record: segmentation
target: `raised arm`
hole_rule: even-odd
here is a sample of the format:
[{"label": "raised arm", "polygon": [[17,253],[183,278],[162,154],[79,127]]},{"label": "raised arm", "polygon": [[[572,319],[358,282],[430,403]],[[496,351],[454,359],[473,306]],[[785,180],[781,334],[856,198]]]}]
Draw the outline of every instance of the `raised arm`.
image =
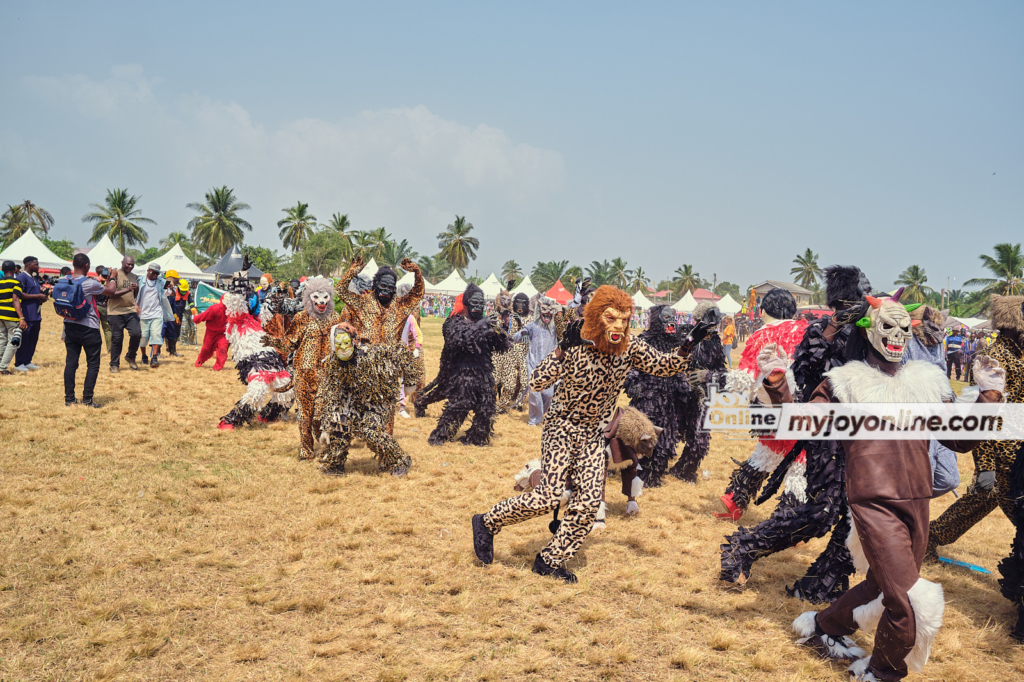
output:
[{"label": "raised arm", "polygon": [[536,392],[540,392],[550,387],[561,378],[563,366],[560,357],[564,354],[557,352],[557,349],[547,355],[534,370],[530,378],[529,385],[530,390]]},{"label": "raised arm", "polygon": [[352,280],[362,269],[364,265],[362,258],[356,257],[352,262],[348,270],[342,276],[339,280],[335,288],[335,294],[348,306],[352,306],[358,302],[360,295],[350,291],[349,286]]},{"label": "raised arm", "polygon": [[688,354],[684,355],[681,349],[672,354],[659,352],[641,339],[633,338],[629,342],[632,368],[656,376],[664,377],[677,375],[689,369],[690,359]]},{"label": "raised arm", "polygon": [[414,276],[414,283],[410,291],[405,295],[399,298],[397,302],[403,309],[407,308],[411,311],[414,306],[418,305],[424,294],[425,290],[425,284],[419,267],[410,259],[406,258],[401,261],[400,266],[404,270],[413,272]]}]

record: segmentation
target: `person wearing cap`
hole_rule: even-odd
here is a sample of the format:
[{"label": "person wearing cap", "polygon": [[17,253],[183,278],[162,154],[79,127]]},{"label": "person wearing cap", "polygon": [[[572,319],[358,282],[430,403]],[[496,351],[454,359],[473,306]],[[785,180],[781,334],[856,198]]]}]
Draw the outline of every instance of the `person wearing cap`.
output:
[{"label": "person wearing cap", "polygon": [[161,277],[159,264],[151,263],[147,267],[146,278],[140,282],[138,294],[136,296],[136,306],[140,321],[142,358],[143,364],[147,364],[146,347],[150,348],[149,367],[154,368],[159,366],[159,354],[163,342],[162,333],[163,324],[168,319],[173,319],[169,299],[170,292],[165,289],[165,280]]},{"label": "person wearing cap", "polygon": [[21,333],[28,328],[22,310],[20,296],[22,289],[20,283],[15,277],[15,265],[13,261],[7,260],[2,263],[3,274],[0,278],[0,374],[5,375],[13,374],[8,368],[14,356],[21,338]]},{"label": "person wearing cap", "polygon": [[183,301],[179,294],[179,276],[175,270],[168,270],[166,274],[166,286],[173,315],[173,319],[164,322],[162,330],[164,342],[166,343],[168,356],[181,357],[177,352],[177,342],[181,334],[182,322],[187,304],[187,295]]},{"label": "person wearing cap", "polygon": [[197,329],[190,313],[194,300],[189,283],[186,279],[181,279],[175,292],[174,297],[174,302],[175,310],[178,311],[178,305],[181,305],[182,312],[178,313],[180,324],[179,340],[186,345],[197,345],[196,333]]},{"label": "person wearing cap", "polygon": [[21,300],[22,310],[27,326],[22,336],[21,344],[17,349],[14,361],[14,370],[22,373],[38,369],[40,367],[32,363],[40,332],[41,323],[40,306],[47,298],[47,294],[42,292],[38,279],[39,262],[35,256],[27,256],[23,259],[24,267],[23,271],[17,273],[15,277],[21,285],[22,293],[18,296]]}]

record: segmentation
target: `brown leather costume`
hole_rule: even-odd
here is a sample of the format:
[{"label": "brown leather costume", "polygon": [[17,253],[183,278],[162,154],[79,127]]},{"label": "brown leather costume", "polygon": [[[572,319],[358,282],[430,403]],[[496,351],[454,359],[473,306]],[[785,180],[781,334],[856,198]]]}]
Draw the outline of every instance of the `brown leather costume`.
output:
[{"label": "brown leather costume", "polygon": [[396,296],[389,305],[383,306],[379,303],[373,290],[360,294],[349,291],[349,284],[364,266],[363,261],[357,257],[352,263],[349,269],[341,278],[335,288],[335,293],[345,304],[350,312],[350,321],[357,330],[359,336],[368,340],[371,344],[390,343],[400,341],[401,334],[408,317],[418,307],[424,293],[424,281],[418,267],[408,259],[402,262],[401,267],[414,273],[414,284],[408,294],[400,297]]}]

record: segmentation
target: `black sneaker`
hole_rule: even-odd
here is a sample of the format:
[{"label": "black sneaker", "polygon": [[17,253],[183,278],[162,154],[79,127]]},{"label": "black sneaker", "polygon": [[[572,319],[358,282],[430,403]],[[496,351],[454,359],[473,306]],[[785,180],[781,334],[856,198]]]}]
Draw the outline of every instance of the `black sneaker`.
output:
[{"label": "black sneaker", "polygon": [[110,365],[110,373],[113,374],[119,373],[119,367],[116,365]]},{"label": "black sneaker", "polygon": [[141,358],[141,363],[144,365],[148,365],[149,363],[148,357],[146,355],[142,355]]},{"label": "black sneaker", "polygon": [[68,407],[78,404],[78,400],[73,400],[69,401],[65,400],[65,406]]},{"label": "black sneaker", "polygon": [[127,361],[130,368],[130,369],[138,371],[138,366],[135,361],[134,359],[127,359],[126,357],[126,361]]},{"label": "black sneaker", "polygon": [[491,564],[493,560],[493,534],[486,526],[483,521],[483,514],[477,514],[472,517],[473,540],[475,553],[478,559],[484,564]]},{"label": "black sneaker", "polygon": [[345,464],[340,465],[325,465],[320,467],[320,470],[323,475],[335,477],[346,475]]},{"label": "black sneaker", "polygon": [[544,561],[539,552],[536,556],[532,569],[534,573],[544,576],[552,576],[560,579],[569,584],[575,584],[579,581],[576,575],[570,572],[563,567],[556,568],[551,566]]},{"label": "black sneaker", "polygon": [[87,407],[98,408],[96,409],[102,408],[102,405],[92,400],[88,401],[83,400],[81,404]]},{"label": "black sneaker", "polygon": [[150,368],[155,368],[159,366],[160,362],[159,361],[159,356],[155,355],[154,355],[150,364]]}]

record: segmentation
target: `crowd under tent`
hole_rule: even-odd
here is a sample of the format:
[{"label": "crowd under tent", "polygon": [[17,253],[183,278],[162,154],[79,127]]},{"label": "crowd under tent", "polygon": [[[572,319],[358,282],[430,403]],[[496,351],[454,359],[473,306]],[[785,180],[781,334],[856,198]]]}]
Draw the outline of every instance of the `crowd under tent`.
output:
[{"label": "crowd under tent", "polygon": [[459,274],[457,270],[453,270],[451,274],[436,285],[426,284],[426,293],[435,294],[440,294],[456,296],[463,293],[468,285]]}]

